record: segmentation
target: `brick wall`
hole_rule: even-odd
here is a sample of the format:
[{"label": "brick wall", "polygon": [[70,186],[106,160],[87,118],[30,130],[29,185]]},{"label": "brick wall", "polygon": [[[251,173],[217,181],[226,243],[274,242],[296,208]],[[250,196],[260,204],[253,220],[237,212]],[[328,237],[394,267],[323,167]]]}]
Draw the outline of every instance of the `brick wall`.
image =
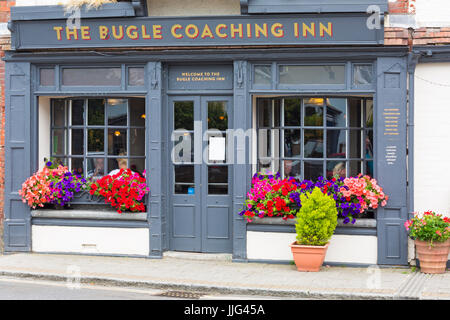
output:
[{"label": "brick wall", "polygon": [[[3,224],[4,214],[3,210],[4,200],[4,180],[5,174],[4,170],[5,166],[5,153],[4,149],[5,139],[4,135],[5,119],[5,106],[4,83],[5,79],[4,74],[5,66],[4,62],[0,60],[0,253],[4,252],[3,251]],[[10,7],[15,4],[15,0],[12,1],[8,0],[0,0],[0,23],[5,23],[9,21],[10,17]],[[0,37],[0,59],[4,57],[4,50],[8,48],[10,41],[9,37]]]}]

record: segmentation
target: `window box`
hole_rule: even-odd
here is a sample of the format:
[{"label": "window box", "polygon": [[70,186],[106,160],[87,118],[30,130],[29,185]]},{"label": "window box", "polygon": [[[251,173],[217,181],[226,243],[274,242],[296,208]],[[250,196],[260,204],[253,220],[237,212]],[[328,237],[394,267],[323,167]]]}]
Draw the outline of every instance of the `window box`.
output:
[{"label": "window box", "polygon": [[[15,6],[11,7],[11,21],[30,20],[48,20],[67,19],[72,13],[66,13],[64,6],[58,5],[52,5],[50,6]],[[135,10],[131,2],[119,2],[115,3],[111,3],[103,4],[99,9],[93,8],[86,10],[85,6],[82,7],[80,11],[80,18],[99,18],[122,17],[132,17],[136,16]]]},{"label": "window box", "polygon": [[[296,219],[290,219],[284,220],[278,217],[267,217],[263,218],[255,217],[254,221],[248,224],[271,225],[285,225],[289,226],[290,225],[295,226],[296,222]],[[364,218],[356,220],[355,224],[348,223],[346,224],[343,223],[344,219],[338,217],[338,223],[337,227],[341,227],[350,228],[350,227],[357,228],[376,228],[376,224],[377,224],[375,219],[364,219]]]},{"label": "window box", "polygon": [[38,209],[40,210],[31,210],[31,215],[33,218],[62,219],[77,219],[100,220],[122,220],[143,221],[147,221],[147,212],[137,212],[139,213],[125,212],[119,215],[116,211],[108,210],[97,210],[99,209],[91,210],[93,209],[82,210],[78,209],[66,210]]}]

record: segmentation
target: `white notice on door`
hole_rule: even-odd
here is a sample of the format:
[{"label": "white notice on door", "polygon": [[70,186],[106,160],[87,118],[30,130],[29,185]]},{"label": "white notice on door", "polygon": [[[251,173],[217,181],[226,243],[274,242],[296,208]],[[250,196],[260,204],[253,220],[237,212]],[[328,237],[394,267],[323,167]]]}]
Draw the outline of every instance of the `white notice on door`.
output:
[{"label": "white notice on door", "polygon": [[225,137],[209,137],[209,161],[225,161]]}]

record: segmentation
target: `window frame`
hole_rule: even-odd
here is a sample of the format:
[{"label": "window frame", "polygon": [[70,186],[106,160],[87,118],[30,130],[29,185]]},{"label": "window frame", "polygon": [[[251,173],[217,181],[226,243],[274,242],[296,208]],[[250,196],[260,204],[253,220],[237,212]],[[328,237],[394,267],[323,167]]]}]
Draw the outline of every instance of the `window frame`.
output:
[{"label": "window frame", "polygon": [[[111,159],[126,159],[129,167],[130,161],[136,159],[142,159],[144,162],[144,169],[146,171],[147,145],[146,125],[144,121],[143,126],[131,125],[130,112],[130,105],[129,100],[135,97],[123,97],[110,96],[106,97],[83,97],[51,98],[50,107],[50,157],[56,159],[62,159],[71,171],[72,169],[72,159],[83,159],[83,176],[88,178],[88,166],[87,159],[104,158],[104,162],[105,174],[112,171],[108,167],[108,161]],[[123,99],[127,100],[127,121],[126,125],[108,125],[108,112],[105,107],[105,115],[103,125],[88,125],[88,106],[89,100],[94,100],[97,99]],[[127,136],[127,153],[125,156],[108,154],[108,129],[126,130]],[[88,136],[87,132],[91,129],[104,129],[104,148],[101,155],[96,156],[88,153]],[[131,137],[130,133],[132,129],[136,129],[143,130],[144,134],[144,148],[143,155],[130,155],[130,141]],[[73,125],[69,122],[70,118],[69,114],[74,100],[83,100],[83,104],[84,112],[82,125]],[[60,100],[64,101],[65,114],[64,117],[64,127],[54,126],[53,112],[54,108],[54,104],[56,100]],[[72,130],[83,130],[83,154],[72,154],[71,145]],[[53,141],[53,131],[60,129],[65,130],[64,149],[64,155],[54,154]],[[145,97],[138,97],[143,100],[145,105]]]},{"label": "window frame", "polygon": [[[275,172],[273,163],[278,161],[279,171],[284,178],[284,170],[283,161],[288,160],[300,161],[300,175],[303,180],[305,177],[305,162],[310,161],[317,161],[322,163],[322,176],[326,177],[328,161],[341,161],[345,162],[346,176],[350,176],[350,171],[349,162],[353,161],[360,164],[362,173],[366,173],[367,164],[370,162],[375,163],[375,156],[374,152],[376,143],[375,128],[374,123],[371,128],[366,126],[367,116],[366,118],[367,101],[371,101],[374,106],[374,96],[359,96],[349,95],[341,96],[324,94],[317,96],[302,94],[294,95],[282,95],[272,96],[258,95],[255,99],[255,117],[254,124],[256,131],[254,147],[256,152],[255,157],[255,164],[253,168],[253,172],[260,172],[260,160],[266,160],[270,161],[270,171]],[[361,123],[360,127],[352,127],[348,121],[344,127],[341,126],[331,127],[327,125],[326,99],[334,99],[347,99],[346,108],[346,114],[350,115],[348,99],[354,98],[362,100],[361,113]],[[327,134],[329,130],[346,130],[346,153],[345,158],[328,158],[327,149]],[[322,126],[305,126],[304,119],[304,111],[305,109],[304,100],[309,98],[324,98],[323,105],[324,110],[322,116],[323,122]],[[321,158],[315,158],[305,157],[304,150],[304,129],[309,130],[322,130],[323,134],[323,153]],[[284,99],[295,98],[300,99],[300,126],[284,126]],[[296,156],[286,157],[284,153],[284,130],[300,130],[300,142],[301,144],[300,155]],[[266,127],[259,124],[259,117],[260,113],[259,108],[258,99],[269,99],[272,103],[272,108],[270,116],[270,126]],[[264,157],[260,157],[260,152],[259,133],[261,129],[271,130],[270,137],[271,142],[270,147],[270,156]],[[361,144],[361,157],[357,158],[350,156],[350,132],[353,130],[358,130],[360,134]],[[372,132],[372,158],[365,158],[366,143],[364,138],[368,132]],[[273,120],[274,105],[276,99],[281,99],[279,112],[280,126],[275,126]],[[274,153],[274,138],[274,130],[278,130],[278,157]],[[373,168],[371,176],[375,177],[375,173]],[[373,107],[373,116],[375,119],[375,108]]]}]

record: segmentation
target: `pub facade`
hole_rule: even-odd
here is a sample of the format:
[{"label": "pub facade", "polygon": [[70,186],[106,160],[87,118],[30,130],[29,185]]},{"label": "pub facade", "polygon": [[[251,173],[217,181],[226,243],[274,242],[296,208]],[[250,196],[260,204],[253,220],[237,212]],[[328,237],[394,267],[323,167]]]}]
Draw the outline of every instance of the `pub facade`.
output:
[{"label": "pub facade", "polygon": [[[408,240],[403,224],[409,214],[407,155],[408,82],[416,63],[406,46],[384,46],[384,19],[388,6],[387,1],[376,0],[376,7],[368,11],[369,1],[333,1],[334,5],[283,4],[274,5],[265,0],[233,1],[215,13],[209,8],[208,14],[176,16],[156,15],[145,2],[122,2],[106,4],[98,10],[81,8],[76,15],[67,15],[62,6],[13,7],[11,11],[11,50],[6,52],[5,96],[6,108],[5,251],[72,253],[163,258],[165,252],[176,251],[231,254],[233,261],[287,262],[291,260],[289,245],[295,237],[294,222],[274,218],[260,219],[249,223],[239,215],[254,174],[258,172],[279,172],[281,176],[315,180],[319,177],[352,176],[362,173],[375,177],[389,197],[388,203],[349,225],[340,221],[324,263],[354,265],[408,265]],[[150,193],[145,201],[147,212],[137,214],[118,214],[105,208],[89,194],[79,194],[65,210],[39,209],[33,210],[23,203],[18,191],[24,181],[44,164],[43,158],[57,159],[83,176],[96,179],[124,166],[146,175]]]}]

